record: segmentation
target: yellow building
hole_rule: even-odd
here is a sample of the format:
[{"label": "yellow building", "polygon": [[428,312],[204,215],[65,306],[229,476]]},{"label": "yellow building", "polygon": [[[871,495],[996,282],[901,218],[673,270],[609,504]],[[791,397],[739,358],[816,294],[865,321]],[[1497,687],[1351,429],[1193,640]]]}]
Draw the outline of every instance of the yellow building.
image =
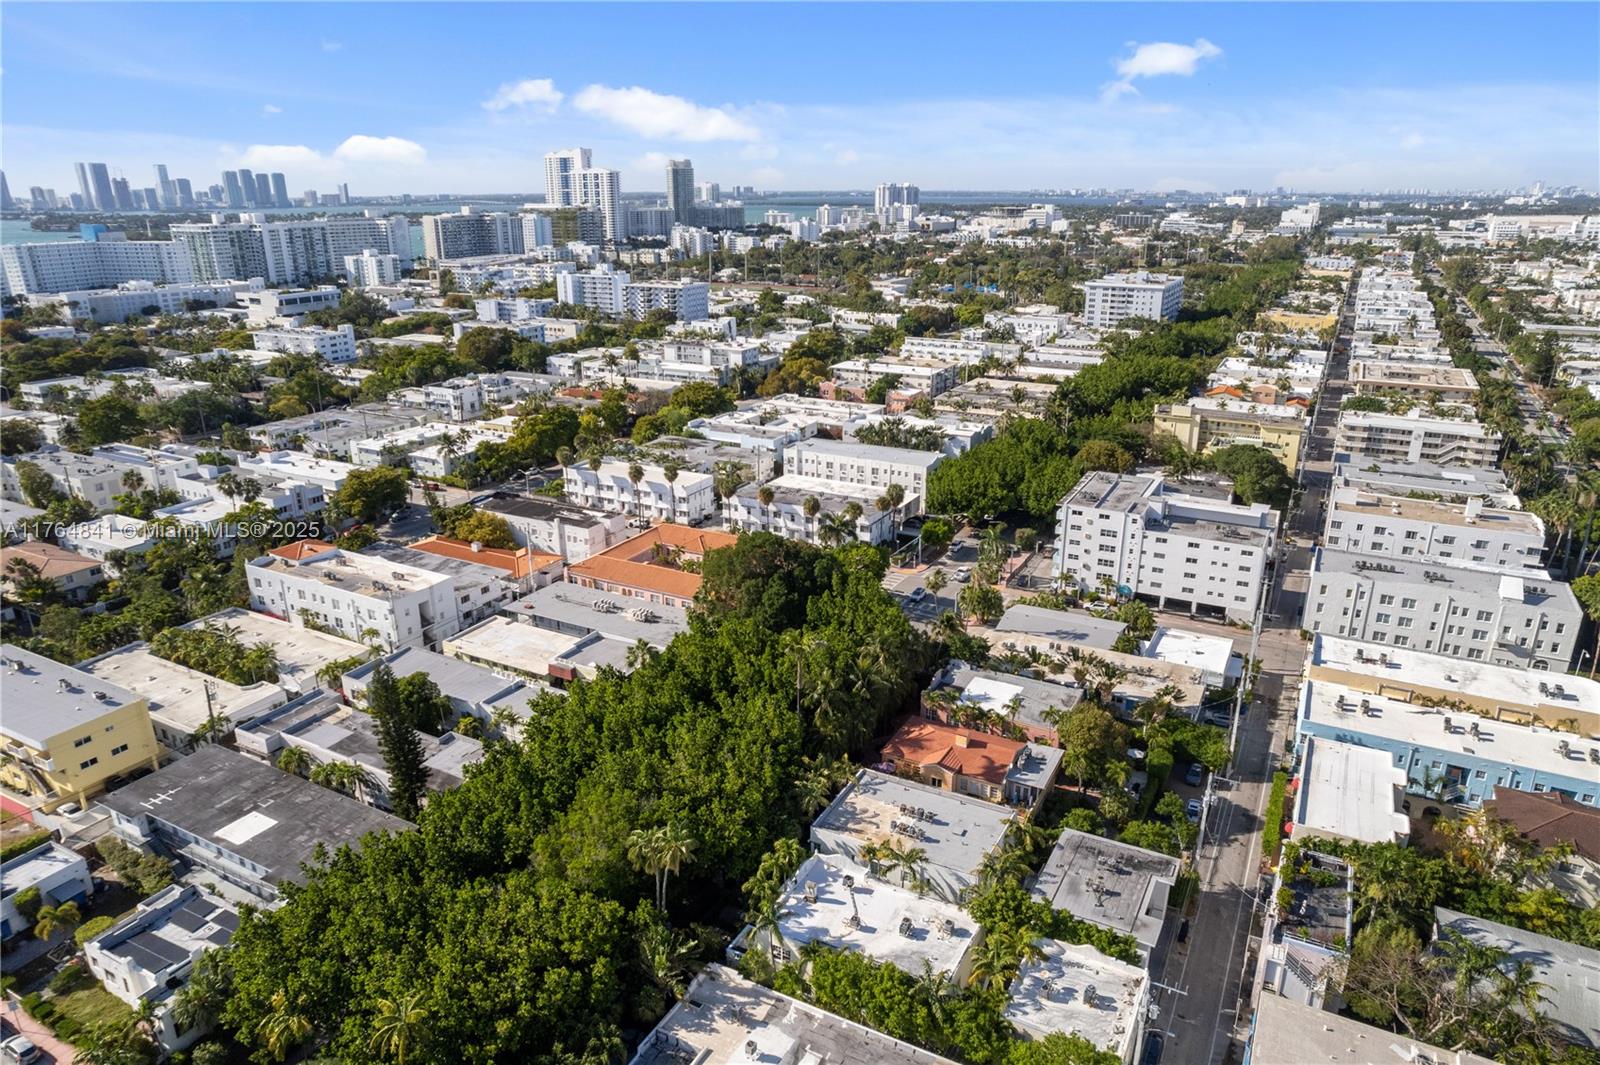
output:
[{"label": "yellow building", "polygon": [[1305,409],[1299,406],[1266,404],[1240,398],[1197,397],[1182,404],[1162,404],[1156,406],[1153,420],[1154,430],[1174,436],[1187,450],[1199,453],[1238,444],[1260,446],[1278,458],[1291,476],[1296,473],[1307,424]]},{"label": "yellow building", "polygon": [[0,708],[0,782],[48,812],[69,801],[80,805],[105,790],[107,779],[141,769],[159,769],[159,754],[145,697],[29,651],[8,644],[0,648]]}]

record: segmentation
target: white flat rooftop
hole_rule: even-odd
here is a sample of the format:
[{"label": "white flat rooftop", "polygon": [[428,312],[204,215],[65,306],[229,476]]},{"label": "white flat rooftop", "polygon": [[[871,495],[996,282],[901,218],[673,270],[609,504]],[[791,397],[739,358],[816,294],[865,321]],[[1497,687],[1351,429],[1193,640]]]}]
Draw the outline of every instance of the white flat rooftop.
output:
[{"label": "white flat rooftop", "polygon": [[[1547,707],[1567,712],[1556,717],[1570,716],[1574,710],[1600,715],[1600,682],[1575,674],[1557,674],[1519,669],[1319,634],[1314,638],[1308,665],[1370,675],[1396,686],[1411,684],[1466,693],[1519,708]],[[1380,655],[1387,661],[1380,665]]]},{"label": "white flat rooftop", "polygon": [[1395,766],[1387,752],[1318,737],[1307,737],[1293,819],[1299,827],[1296,833],[1323,834],[1363,842],[1377,843],[1402,841],[1409,836],[1409,818],[1398,806],[1407,784],[1407,772]]},{"label": "white flat rooftop", "polygon": [[[1317,724],[1357,743],[1362,736],[1384,739],[1393,745],[1460,754],[1532,771],[1582,778],[1595,772],[1588,751],[1600,748],[1593,740],[1546,728],[1493,720],[1469,712],[1409,703],[1362,691],[1334,682],[1308,679],[1304,686],[1299,713],[1301,722]],[[1568,743],[1568,754],[1561,753],[1560,743]]]},{"label": "white flat rooftop", "polygon": [[496,616],[442,642],[447,654],[479,661],[502,664],[506,667],[539,675],[545,674],[551,661],[572,650],[584,637]]},{"label": "white flat rooftop", "polygon": [[230,608],[187,624],[183,629],[198,630],[210,625],[230,630],[245,644],[269,643],[278,653],[279,683],[299,691],[308,691],[317,686],[316,671],[329,662],[362,654],[368,650],[365,645],[311,629],[243,608]]},{"label": "white flat rooftop", "polygon": [[1158,626],[1140,651],[1144,657],[1168,663],[1201,670],[1210,675],[1228,677],[1232,666],[1232,675],[1240,675],[1243,666],[1233,662],[1234,641],[1230,638]]},{"label": "white flat rooftop", "polygon": [[1010,998],[1005,1011],[1006,1018],[1037,1040],[1056,1032],[1081,1035],[1099,1049],[1128,1060],[1130,1042],[1141,1028],[1141,1015],[1148,997],[1147,972],[1142,968],[1107,957],[1090,946],[1051,940],[1040,940],[1045,959],[1023,963],[1010,989]]},{"label": "white flat rooftop", "polygon": [[[877,961],[890,963],[913,975],[920,975],[925,960],[935,972],[959,973],[979,931],[976,920],[959,907],[868,876],[868,870],[838,855],[812,855],[797,871],[778,902],[784,914],[779,927],[791,950],[816,940],[838,949],[858,952]],[[899,870],[888,873],[891,881],[899,877]],[[844,885],[846,876],[853,880],[851,888]]]},{"label": "white flat rooftop", "polygon": [[283,688],[264,680],[244,688],[156,656],[145,642],[128,645],[77,665],[82,671],[144,696],[148,701],[152,716],[189,733],[199,730],[208,720],[211,709],[217,716],[237,721],[285,700]]}]

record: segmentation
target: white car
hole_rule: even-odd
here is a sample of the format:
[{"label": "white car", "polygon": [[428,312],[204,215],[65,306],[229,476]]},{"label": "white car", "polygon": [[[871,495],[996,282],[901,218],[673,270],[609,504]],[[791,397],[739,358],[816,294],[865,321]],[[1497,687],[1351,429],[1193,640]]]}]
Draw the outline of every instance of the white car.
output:
[{"label": "white car", "polygon": [[957,583],[967,583],[971,578],[972,572],[970,568],[966,567],[961,567],[955,571],[954,578]]},{"label": "white car", "polygon": [[910,602],[915,603],[920,602],[926,598],[928,594],[926,588],[919,586],[910,591],[908,598]]},{"label": "white car", "polygon": [[0,1061],[7,1065],[29,1065],[40,1060],[42,1052],[25,1036],[19,1034],[0,1044]]}]

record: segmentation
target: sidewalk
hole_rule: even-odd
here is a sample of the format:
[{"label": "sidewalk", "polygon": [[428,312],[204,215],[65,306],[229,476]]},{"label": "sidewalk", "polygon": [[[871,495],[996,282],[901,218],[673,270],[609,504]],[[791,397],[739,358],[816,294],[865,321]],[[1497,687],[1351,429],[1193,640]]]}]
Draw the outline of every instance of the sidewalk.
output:
[{"label": "sidewalk", "polygon": [[9,992],[3,1005],[3,1015],[10,1026],[25,1035],[52,1061],[61,1065],[71,1065],[75,1060],[75,1049],[59,1039],[22,1009],[20,1001]]}]

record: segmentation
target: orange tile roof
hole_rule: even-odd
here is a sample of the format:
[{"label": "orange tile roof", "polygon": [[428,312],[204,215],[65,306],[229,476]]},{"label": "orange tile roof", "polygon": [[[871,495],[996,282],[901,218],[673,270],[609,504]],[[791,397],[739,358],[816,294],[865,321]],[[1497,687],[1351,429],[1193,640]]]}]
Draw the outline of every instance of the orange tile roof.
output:
[{"label": "orange tile roof", "polygon": [[1235,398],[1244,399],[1247,395],[1237,387],[1222,385],[1208,390],[1205,395],[1209,397],[1224,395]]},{"label": "orange tile roof", "polygon": [[269,554],[292,561],[298,561],[324,552],[333,549],[335,545],[323,541],[312,539],[308,539],[269,549]]},{"label": "orange tile roof", "polygon": [[0,548],[0,575],[9,575],[12,560],[21,560],[29,563],[38,569],[41,579],[54,580],[99,567],[101,563],[74,552],[44,541],[26,541],[16,546]]},{"label": "orange tile roof", "polygon": [[883,747],[882,754],[885,760],[928,766],[936,765],[948,771],[1002,786],[1017,755],[1025,745],[1021,742],[961,727],[942,725],[914,717],[904,723]]},{"label": "orange tile roof", "polygon": [[529,547],[515,548],[504,548],[481,546],[475,550],[470,542],[439,536],[432,536],[407,545],[412,549],[440,556],[489,566],[502,570],[514,579],[522,579],[552,564],[562,562],[562,556],[533,550]]},{"label": "orange tile roof", "polygon": [[596,582],[652,592],[685,600],[694,598],[702,582],[700,575],[681,570],[657,560],[657,544],[668,551],[678,551],[690,558],[702,558],[706,552],[730,546],[737,541],[737,535],[710,530],[701,530],[678,524],[660,523],[606,550],[568,567],[569,580],[587,578]]}]

